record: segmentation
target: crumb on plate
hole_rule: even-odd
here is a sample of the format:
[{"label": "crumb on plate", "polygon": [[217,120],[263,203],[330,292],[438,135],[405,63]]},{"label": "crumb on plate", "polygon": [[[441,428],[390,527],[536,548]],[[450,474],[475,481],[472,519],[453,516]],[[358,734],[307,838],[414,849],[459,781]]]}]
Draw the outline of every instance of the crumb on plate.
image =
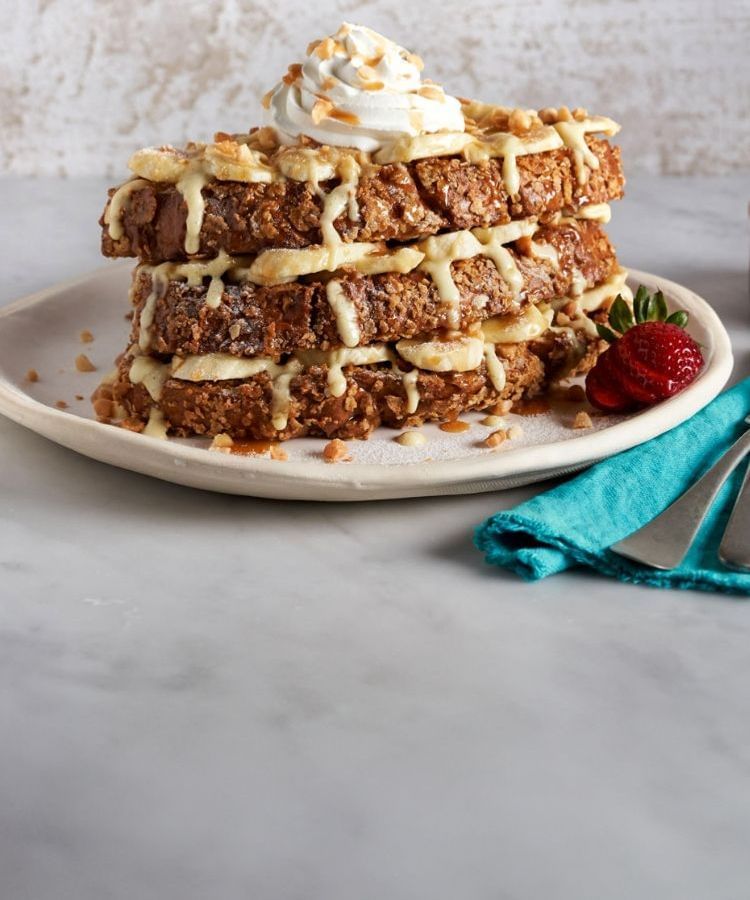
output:
[{"label": "crumb on plate", "polygon": [[492,449],[496,448],[503,444],[507,439],[508,436],[506,430],[502,429],[494,432],[485,439],[483,443],[485,447]]},{"label": "crumb on plate", "polygon": [[347,461],[351,460],[347,445],[342,439],[333,439],[323,448],[323,456],[326,463],[333,463]]},{"label": "crumb on plate", "polygon": [[230,453],[233,446],[234,442],[230,435],[225,433],[221,433],[214,436],[209,449],[216,452]]},{"label": "crumb on plate", "polygon": [[85,354],[79,354],[75,360],[75,365],[78,372],[91,372],[96,371],[96,367]]}]

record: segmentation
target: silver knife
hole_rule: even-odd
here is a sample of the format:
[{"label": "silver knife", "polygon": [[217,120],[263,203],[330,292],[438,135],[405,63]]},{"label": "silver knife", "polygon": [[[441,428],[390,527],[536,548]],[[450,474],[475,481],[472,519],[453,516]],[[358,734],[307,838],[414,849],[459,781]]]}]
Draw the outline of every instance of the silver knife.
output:
[{"label": "silver knife", "polygon": [[718,551],[719,557],[722,563],[730,568],[742,570],[750,570],[750,469],[748,467]]},{"label": "silver knife", "polygon": [[[657,517],[640,529],[611,547],[614,552],[649,566],[660,569],[673,569],[681,563],[719,491],[731,473],[750,451],[750,430],[739,438],[711,469],[688,490]],[[745,513],[745,522],[750,522],[750,514]],[[744,421],[750,425],[750,415]],[[743,558],[748,561],[748,555],[746,551]]]}]

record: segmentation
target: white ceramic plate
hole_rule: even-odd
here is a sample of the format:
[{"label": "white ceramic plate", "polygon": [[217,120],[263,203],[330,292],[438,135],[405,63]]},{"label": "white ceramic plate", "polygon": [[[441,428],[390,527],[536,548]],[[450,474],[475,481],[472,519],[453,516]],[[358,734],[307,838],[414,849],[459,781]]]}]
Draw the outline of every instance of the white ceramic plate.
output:
[{"label": "white ceramic plate", "polygon": [[[690,388],[656,407],[629,417],[597,417],[591,430],[579,431],[570,427],[576,409],[566,404],[537,417],[506,416],[508,424],[522,424],[524,436],[492,451],[481,443],[492,429],[479,425],[480,413],[463,416],[473,427],[463,434],[446,434],[431,424],[423,429],[429,441],[420,448],[405,448],[393,441],[397,432],[380,428],[368,442],[349,442],[352,462],[326,465],[321,455],[325,440],[309,438],[287,442],[288,462],[257,456],[238,456],[207,451],[209,440],[195,439],[161,441],[93,421],[89,396],[127,342],[129,323],[125,321],[130,264],[114,264],[82,278],[35,294],[0,310],[0,413],[54,441],[97,460],[184,485],[231,493],[282,499],[341,500],[385,499],[489,491],[520,485],[575,470],[658,435],[695,414],[721,390],[731,373],[732,357],[728,335],[708,303],[684,287],[643,272],[631,271],[630,284],[663,289],[671,307],[690,311],[690,332],[702,345],[708,365]],[[77,372],[74,360],[83,351],[99,370],[91,373]],[[82,345],[79,335],[86,328],[96,337],[92,343]],[[39,373],[39,381],[30,384],[25,375],[31,367]],[[66,402],[66,409],[57,408],[58,401]]]}]

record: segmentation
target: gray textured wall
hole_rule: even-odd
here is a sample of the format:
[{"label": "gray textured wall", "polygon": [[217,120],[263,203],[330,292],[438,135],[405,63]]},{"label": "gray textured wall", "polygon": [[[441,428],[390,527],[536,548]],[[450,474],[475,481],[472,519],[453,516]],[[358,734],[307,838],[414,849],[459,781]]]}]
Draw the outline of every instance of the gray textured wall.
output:
[{"label": "gray textured wall", "polygon": [[0,154],[4,171],[27,174],[123,174],[128,153],[140,145],[207,137],[216,129],[241,130],[260,121],[259,98],[302,53],[309,40],[333,31],[343,19],[368,24],[423,55],[428,75],[454,93],[514,105],[582,105],[623,123],[622,141],[629,169],[668,173],[717,173],[750,167],[750,0],[492,0],[416,2],[407,0],[267,0],[154,0],[132,4],[118,0],[0,0],[6,48],[0,60]]}]

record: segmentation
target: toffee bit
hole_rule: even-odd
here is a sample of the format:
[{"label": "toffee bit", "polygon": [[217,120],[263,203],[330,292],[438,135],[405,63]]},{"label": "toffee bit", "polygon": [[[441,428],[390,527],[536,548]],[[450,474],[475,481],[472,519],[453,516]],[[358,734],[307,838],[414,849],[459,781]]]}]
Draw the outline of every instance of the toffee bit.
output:
[{"label": "toffee bit", "polygon": [[225,433],[221,433],[214,436],[209,448],[211,451],[215,451],[227,453],[230,453],[233,446],[234,442],[230,435]]},{"label": "toffee bit", "polygon": [[485,446],[491,449],[497,448],[507,440],[508,436],[507,432],[501,429],[493,433],[486,438],[483,443]]},{"label": "toffee bit", "polygon": [[593,424],[590,415],[584,411],[579,411],[576,415],[573,421],[572,428],[575,429],[586,429],[591,428]]},{"label": "toffee bit", "polygon": [[326,463],[332,463],[350,461],[351,457],[348,451],[348,448],[345,442],[339,439],[333,439],[324,447],[323,456]]},{"label": "toffee bit", "polygon": [[31,368],[27,371],[26,376],[26,380],[31,383],[39,382],[39,375],[36,369]]},{"label": "toffee bit", "polygon": [[91,372],[96,371],[96,367],[85,354],[79,354],[75,360],[75,365],[78,372]]},{"label": "toffee bit", "polygon": [[59,409],[67,409],[69,404],[65,401],[60,399],[55,402],[55,406]]}]

